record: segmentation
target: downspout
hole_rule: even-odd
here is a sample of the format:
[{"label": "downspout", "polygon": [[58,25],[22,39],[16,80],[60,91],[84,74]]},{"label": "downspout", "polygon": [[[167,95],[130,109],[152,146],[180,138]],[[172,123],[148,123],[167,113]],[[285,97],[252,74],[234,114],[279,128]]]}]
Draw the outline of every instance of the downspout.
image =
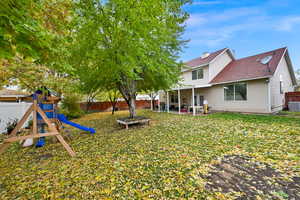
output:
[{"label": "downspout", "polygon": [[271,82],[270,84],[271,80],[270,78],[267,79],[268,93],[268,109],[269,113],[272,113],[272,109],[271,98]]}]

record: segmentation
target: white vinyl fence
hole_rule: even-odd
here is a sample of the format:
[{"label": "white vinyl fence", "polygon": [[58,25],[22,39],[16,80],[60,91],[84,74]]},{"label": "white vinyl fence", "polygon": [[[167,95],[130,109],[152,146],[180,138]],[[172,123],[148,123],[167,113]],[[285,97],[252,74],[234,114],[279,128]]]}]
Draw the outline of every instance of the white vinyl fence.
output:
[{"label": "white vinyl fence", "polygon": [[[32,103],[26,103],[24,102],[16,103],[0,102],[0,134],[4,132],[6,132],[6,127],[7,123],[16,119],[20,120]],[[25,126],[27,123],[26,121]]]}]

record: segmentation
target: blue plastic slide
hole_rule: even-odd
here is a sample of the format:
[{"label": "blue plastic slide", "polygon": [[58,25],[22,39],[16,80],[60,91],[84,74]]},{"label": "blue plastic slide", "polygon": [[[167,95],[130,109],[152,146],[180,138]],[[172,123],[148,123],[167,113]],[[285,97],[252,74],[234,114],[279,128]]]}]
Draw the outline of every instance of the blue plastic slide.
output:
[{"label": "blue plastic slide", "polygon": [[83,126],[73,122],[67,120],[66,116],[63,114],[57,114],[57,118],[62,122],[71,126],[75,127],[84,131],[90,132],[92,134],[96,133],[95,129]]}]

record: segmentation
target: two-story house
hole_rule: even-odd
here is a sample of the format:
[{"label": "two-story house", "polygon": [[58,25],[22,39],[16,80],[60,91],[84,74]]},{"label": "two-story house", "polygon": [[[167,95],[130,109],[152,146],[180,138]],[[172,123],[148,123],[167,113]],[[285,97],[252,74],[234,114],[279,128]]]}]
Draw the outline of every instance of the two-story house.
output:
[{"label": "two-story house", "polygon": [[226,48],[212,53],[205,53],[200,57],[186,62],[181,74],[181,80],[175,87],[168,91],[159,93],[160,105],[160,109],[171,110],[180,112],[190,112],[194,114],[202,107],[205,99],[208,103],[210,110],[221,111],[246,112],[265,113],[272,113],[283,109],[284,101],[285,100],[284,93],[293,91],[296,84],[296,80],[294,72],[287,48],[282,48],[252,56],[240,59],[236,59],[230,49]]}]

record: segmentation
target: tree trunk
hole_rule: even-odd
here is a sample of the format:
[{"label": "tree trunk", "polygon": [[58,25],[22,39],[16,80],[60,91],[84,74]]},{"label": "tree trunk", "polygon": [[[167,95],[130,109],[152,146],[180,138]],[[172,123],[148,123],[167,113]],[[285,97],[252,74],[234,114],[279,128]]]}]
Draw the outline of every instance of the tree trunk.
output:
[{"label": "tree trunk", "polygon": [[86,112],[88,112],[89,111],[93,101],[97,93],[96,92],[93,94],[89,94],[87,98],[86,108]]},{"label": "tree trunk", "polygon": [[156,109],[155,105],[156,107],[155,103],[155,99],[156,98],[152,99],[152,106],[153,110],[157,110]]},{"label": "tree trunk", "polygon": [[152,106],[153,110],[155,110],[155,106],[156,106],[155,100],[157,96],[157,94],[150,93],[149,96],[151,98]]},{"label": "tree trunk", "polygon": [[88,97],[86,104],[86,112],[88,112],[90,108],[91,104],[91,101]]},{"label": "tree trunk", "polygon": [[136,96],[137,92],[136,81],[132,80],[127,80],[124,76],[124,82],[119,84],[118,87],[119,90],[125,100],[128,105],[129,108],[130,118],[132,118],[136,117]]},{"label": "tree trunk", "polygon": [[114,100],[110,100],[112,107],[112,115],[114,115],[114,113],[116,110],[117,101],[115,98]]},{"label": "tree trunk", "polygon": [[128,107],[129,105],[130,118],[134,118],[136,115],[136,105],[135,98],[130,98],[129,100]]},{"label": "tree trunk", "polygon": [[89,102],[87,101],[85,105],[86,112],[88,112],[89,108]]},{"label": "tree trunk", "polygon": [[113,106],[112,109],[112,115],[114,115],[115,110],[115,106]]}]

